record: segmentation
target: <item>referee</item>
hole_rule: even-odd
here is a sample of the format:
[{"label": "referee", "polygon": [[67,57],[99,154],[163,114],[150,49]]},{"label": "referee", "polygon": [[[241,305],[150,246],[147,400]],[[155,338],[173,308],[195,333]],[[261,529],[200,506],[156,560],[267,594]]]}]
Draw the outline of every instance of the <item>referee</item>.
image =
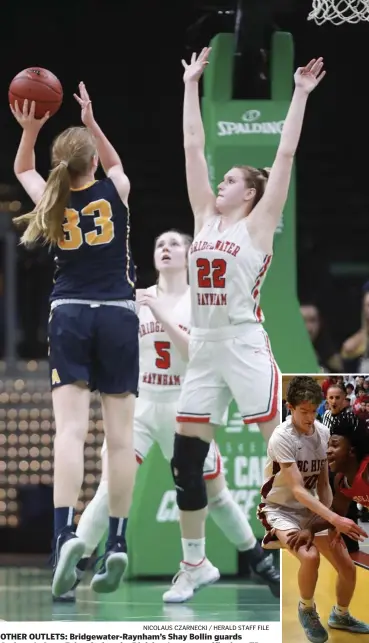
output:
[{"label": "referee", "polygon": [[[337,383],[338,384],[331,385],[327,391],[327,396],[328,410],[325,411],[322,420],[323,425],[330,429],[332,424],[332,418],[339,416],[344,416],[352,413],[351,408],[345,407],[346,394],[346,390],[343,384]],[[359,545],[357,541],[354,541],[346,535],[342,535],[348,550],[350,554],[359,550]],[[358,510],[356,502],[351,502],[347,516],[357,524],[358,520]],[[329,477],[332,490],[334,495],[334,475],[330,471]]]}]

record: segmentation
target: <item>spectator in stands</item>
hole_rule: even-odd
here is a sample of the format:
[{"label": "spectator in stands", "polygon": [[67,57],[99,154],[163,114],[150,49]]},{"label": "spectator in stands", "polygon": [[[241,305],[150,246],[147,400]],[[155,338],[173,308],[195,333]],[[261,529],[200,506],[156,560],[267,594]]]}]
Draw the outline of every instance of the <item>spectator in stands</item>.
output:
[{"label": "spectator in stands", "polygon": [[341,349],[341,356],[344,363],[344,370],[349,370],[352,372],[369,372],[369,282],[365,282],[363,289],[361,320],[361,328],[344,342]]},{"label": "spectator in stands", "polygon": [[323,394],[324,399],[326,399],[329,388],[335,384],[336,384],[337,380],[337,377],[334,377],[332,376],[327,378],[322,382],[321,386]]},{"label": "spectator in stands", "polygon": [[339,353],[333,343],[324,326],[318,307],[311,303],[305,303],[300,306],[300,310],[305,323],[306,328],[313,346],[320,367],[323,372],[343,372],[343,363]]},{"label": "spectator in stands", "polygon": [[350,401],[350,405],[352,406],[356,398],[356,396],[354,390],[354,385],[351,383],[347,383],[345,388],[347,397]]}]

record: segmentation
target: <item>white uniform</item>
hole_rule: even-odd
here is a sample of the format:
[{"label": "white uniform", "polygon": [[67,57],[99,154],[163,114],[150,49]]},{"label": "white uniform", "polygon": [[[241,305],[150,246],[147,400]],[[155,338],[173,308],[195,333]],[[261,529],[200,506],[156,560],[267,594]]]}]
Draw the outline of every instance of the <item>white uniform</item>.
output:
[{"label": "white uniform", "polygon": [[214,216],[203,228],[192,244],[189,255],[192,317],[190,349],[190,358],[179,403],[177,420],[181,422],[210,422],[220,425],[224,412],[233,397],[245,423],[265,422],[272,419],[278,411],[278,392],[280,373],[272,354],[268,337],[262,326],[264,320],[260,305],[260,290],[272,257],[254,248],[244,219],[220,233],[219,229],[220,217]]},{"label": "white uniform", "polygon": [[[173,450],[178,400],[187,365],[161,325],[154,317],[148,306],[141,306],[139,312],[140,360],[139,397],[136,402],[134,421],[134,443],[137,461],[141,463],[147,456],[154,443],[158,443],[166,460],[170,461],[173,455]],[[188,290],[177,303],[172,311],[173,320],[185,331],[189,331],[191,312],[190,291]],[[209,479],[217,477],[223,470],[221,456],[214,441],[210,447],[204,466],[204,478]],[[148,292],[156,296],[156,286],[148,287]],[[103,451],[107,448],[104,441]]]},{"label": "white uniform", "polygon": [[319,422],[315,421],[313,434],[309,436],[302,434],[296,430],[292,422],[292,418],[288,417],[286,421],[274,430],[268,445],[268,457],[265,470],[265,481],[261,490],[262,502],[259,506],[258,516],[268,533],[263,542],[266,546],[273,538],[275,529],[286,531],[290,529],[302,528],[307,522],[315,518],[315,514],[296,500],[289,485],[286,484],[284,472],[280,465],[286,463],[296,462],[304,481],[304,486],[312,495],[316,495],[317,484],[320,473],[326,464],[329,435],[329,429]]}]

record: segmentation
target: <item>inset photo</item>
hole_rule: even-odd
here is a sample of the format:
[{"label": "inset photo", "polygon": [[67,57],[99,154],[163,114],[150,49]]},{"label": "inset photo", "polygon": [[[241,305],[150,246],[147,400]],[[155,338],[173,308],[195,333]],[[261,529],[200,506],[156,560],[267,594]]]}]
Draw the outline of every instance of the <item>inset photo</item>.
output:
[{"label": "inset photo", "polygon": [[354,634],[369,634],[369,602],[367,589],[369,580],[369,516],[369,412],[368,377],[348,375],[336,376],[283,375],[282,424],[276,428],[269,441],[266,475],[259,512],[266,530],[264,548],[283,548],[282,565],[282,599],[283,641],[323,643],[327,640],[348,643],[355,640]]}]

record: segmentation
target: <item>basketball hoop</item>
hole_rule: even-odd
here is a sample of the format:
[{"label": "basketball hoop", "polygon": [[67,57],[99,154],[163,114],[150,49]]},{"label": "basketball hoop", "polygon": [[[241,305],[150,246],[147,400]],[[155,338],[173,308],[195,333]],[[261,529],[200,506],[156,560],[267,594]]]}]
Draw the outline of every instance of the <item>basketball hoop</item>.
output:
[{"label": "basketball hoop", "polygon": [[342,25],[346,22],[353,24],[363,21],[369,21],[369,0],[313,0],[313,9],[308,16],[308,20],[314,20],[317,25],[320,25],[326,22],[330,22],[336,26]]}]

